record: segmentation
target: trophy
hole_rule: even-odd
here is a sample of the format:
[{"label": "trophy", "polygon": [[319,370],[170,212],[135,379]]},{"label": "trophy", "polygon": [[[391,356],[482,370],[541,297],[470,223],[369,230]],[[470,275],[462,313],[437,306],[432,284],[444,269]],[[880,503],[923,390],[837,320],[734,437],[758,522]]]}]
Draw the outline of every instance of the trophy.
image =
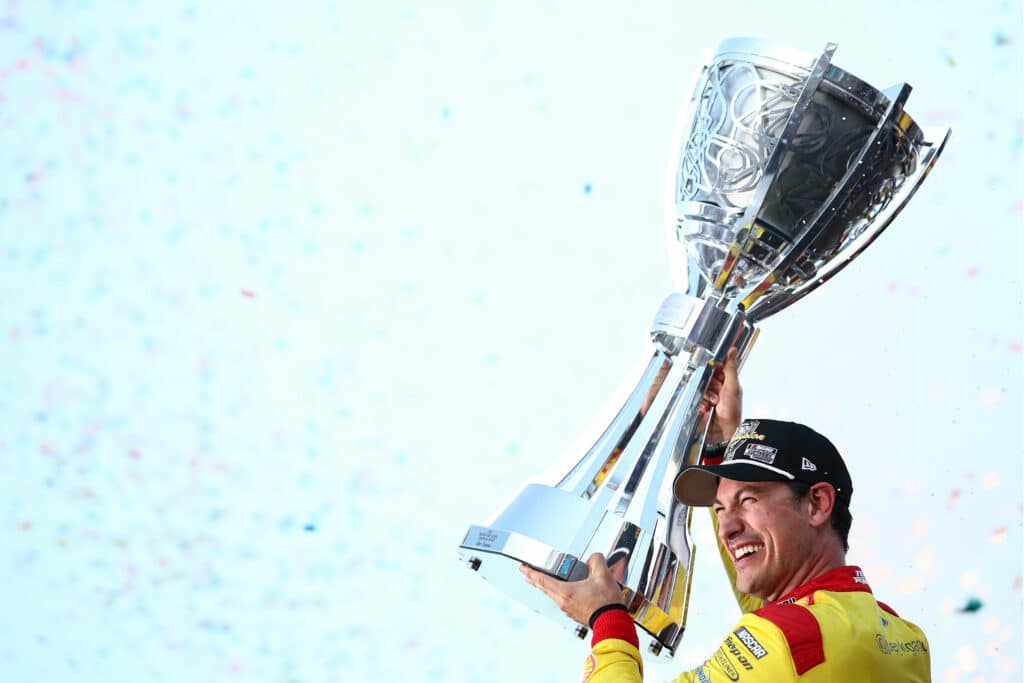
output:
[{"label": "trophy", "polygon": [[729,39],[698,71],[691,97],[675,129],[670,202],[670,259],[676,267],[685,265],[685,291],[669,294],[652,323],[650,361],[605,428],[544,475],[530,479],[486,525],[470,527],[459,548],[460,559],[499,589],[586,637],[587,628],[566,618],[548,597],[527,584],[517,568],[522,562],[568,582],[588,576],[587,559],[594,551],[604,553],[634,622],[649,636],[649,651],[671,658],[684,632],[695,552],[689,535],[691,510],[673,498],[672,484],[680,469],[699,460],[709,417],[698,409],[709,380],[732,346],[744,359],[757,335],[756,323],[799,300],[837,273],[884,230],[912,196],[941,154],[949,129],[922,130],[903,108],[912,88],[903,83],[882,92],[831,63],[837,45],[829,43],[819,57],[755,39]]}]

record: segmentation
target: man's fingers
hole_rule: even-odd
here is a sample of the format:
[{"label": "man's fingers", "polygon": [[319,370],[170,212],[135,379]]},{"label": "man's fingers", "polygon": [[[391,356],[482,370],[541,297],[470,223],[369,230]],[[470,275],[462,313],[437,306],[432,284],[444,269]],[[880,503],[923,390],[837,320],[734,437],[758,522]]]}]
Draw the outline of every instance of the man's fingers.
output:
[{"label": "man's fingers", "polygon": [[526,578],[527,582],[536,587],[549,596],[554,598],[560,585],[565,583],[553,578],[544,573],[534,569],[524,564],[520,564],[520,570]]},{"label": "man's fingers", "polygon": [[733,347],[729,349],[723,369],[724,373],[724,378],[726,382],[738,384],[738,372],[737,349]]}]

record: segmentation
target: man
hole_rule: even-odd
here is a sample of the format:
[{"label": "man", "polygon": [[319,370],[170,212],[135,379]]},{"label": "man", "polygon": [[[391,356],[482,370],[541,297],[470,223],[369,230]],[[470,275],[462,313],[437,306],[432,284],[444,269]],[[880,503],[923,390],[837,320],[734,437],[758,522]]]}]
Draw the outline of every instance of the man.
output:
[{"label": "man", "polygon": [[[704,411],[716,406],[702,465],[684,468],[673,484],[676,498],[691,506],[710,506],[722,557],[744,614],[719,648],[704,664],[678,677],[678,682],[763,681],[930,682],[930,652],[923,631],[875,599],[860,568],[846,565],[852,483],[843,459],[828,439],[802,424],[767,420],[748,420],[740,424],[741,393],[733,351],[705,394]],[[623,602],[623,593],[600,553],[588,559],[590,574],[584,581],[565,582],[523,566],[527,580],[554,599],[566,615],[593,628],[592,652],[586,663],[584,682],[642,681],[642,664],[635,627]]]}]

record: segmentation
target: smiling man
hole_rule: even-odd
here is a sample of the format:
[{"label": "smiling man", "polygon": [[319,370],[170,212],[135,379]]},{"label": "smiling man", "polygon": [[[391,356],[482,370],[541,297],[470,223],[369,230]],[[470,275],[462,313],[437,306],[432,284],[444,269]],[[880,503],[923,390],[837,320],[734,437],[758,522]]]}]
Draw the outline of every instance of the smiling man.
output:
[{"label": "smiling man", "polygon": [[[675,495],[683,504],[711,507],[722,557],[744,614],[719,647],[702,665],[677,677],[680,683],[796,681],[811,683],[838,681],[930,682],[930,654],[924,632],[875,599],[861,569],[846,564],[850,524],[851,478],[839,452],[827,438],[802,424],[763,419],[739,422],[741,396],[733,353],[706,395],[707,407],[717,406],[709,435],[734,434],[730,440],[706,448],[703,464],[682,469],[674,484]],[[593,628],[592,652],[585,666],[584,683],[608,683],[643,680],[636,628],[622,601],[624,594],[599,553],[588,560],[590,575],[582,581],[564,582],[523,566],[528,581],[552,597],[568,616]]]}]

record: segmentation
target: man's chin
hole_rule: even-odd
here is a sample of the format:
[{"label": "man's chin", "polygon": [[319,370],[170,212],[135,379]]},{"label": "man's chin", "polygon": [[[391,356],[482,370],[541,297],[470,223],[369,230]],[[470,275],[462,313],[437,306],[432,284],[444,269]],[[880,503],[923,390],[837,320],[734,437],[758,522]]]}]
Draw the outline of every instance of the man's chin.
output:
[{"label": "man's chin", "polygon": [[736,578],[735,585],[737,590],[742,593],[756,597],[760,597],[756,594],[758,588],[757,584],[753,577],[745,573],[739,573],[738,571]]}]

